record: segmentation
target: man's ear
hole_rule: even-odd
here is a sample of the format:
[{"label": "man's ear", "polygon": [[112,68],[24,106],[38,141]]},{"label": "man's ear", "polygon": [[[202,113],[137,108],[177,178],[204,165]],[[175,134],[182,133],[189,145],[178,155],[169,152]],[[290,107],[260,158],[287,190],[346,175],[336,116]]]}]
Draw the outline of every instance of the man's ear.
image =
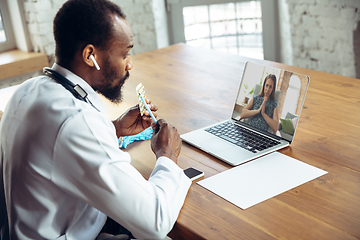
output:
[{"label": "man's ear", "polygon": [[82,54],[83,60],[88,66],[93,67],[94,67],[98,70],[100,70],[100,68],[98,64],[97,63],[97,56],[95,47],[91,44],[88,44],[83,50]]}]

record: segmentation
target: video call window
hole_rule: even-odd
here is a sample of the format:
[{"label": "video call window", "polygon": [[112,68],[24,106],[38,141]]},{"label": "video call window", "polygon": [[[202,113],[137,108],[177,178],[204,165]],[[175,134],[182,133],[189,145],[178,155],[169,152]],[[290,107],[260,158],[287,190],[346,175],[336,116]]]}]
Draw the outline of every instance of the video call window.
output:
[{"label": "video call window", "polygon": [[[237,98],[232,118],[248,124],[252,126],[279,136],[291,141],[293,137],[299,118],[309,81],[308,77],[304,75],[275,68],[256,64],[249,62],[246,67],[240,89]],[[264,98],[264,96],[260,96],[263,88],[265,87],[265,78],[267,82],[273,84],[275,78],[274,95],[274,99],[266,102],[265,112],[270,115],[277,111],[279,122],[275,130],[268,126],[260,114],[250,117],[240,117],[243,110],[249,103],[253,103],[253,109],[258,109]]]}]

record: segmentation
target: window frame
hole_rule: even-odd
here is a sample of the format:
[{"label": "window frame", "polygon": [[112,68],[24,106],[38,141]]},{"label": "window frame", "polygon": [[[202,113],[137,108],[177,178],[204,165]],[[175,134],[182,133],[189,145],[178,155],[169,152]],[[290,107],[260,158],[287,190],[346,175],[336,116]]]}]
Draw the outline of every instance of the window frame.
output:
[{"label": "window frame", "polygon": [[16,41],[14,35],[11,19],[9,12],[10,12],[7,3],[7,1],[0,1],[0,9],[3,23],[6,36],[7,40],[4,42],[0,43],[0,52],[2,52],[16,48]]}]

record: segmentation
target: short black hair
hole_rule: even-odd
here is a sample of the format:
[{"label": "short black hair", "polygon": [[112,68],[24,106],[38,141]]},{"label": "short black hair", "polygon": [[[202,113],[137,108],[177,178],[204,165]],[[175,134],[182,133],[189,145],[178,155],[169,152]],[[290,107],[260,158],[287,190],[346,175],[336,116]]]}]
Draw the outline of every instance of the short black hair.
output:
[{"label": "short black hair", "polygon": [[56,46],[55,54],[59,63],[66,65],[70,64],[73,60],[76,53],[84,48],[87,44],[91,44],[101,49],[105,49],[110,42],[113,36],[113,22],[111,14],[115,14],[125,19],[126,17],[119,6],[107,0],[67,0],[57,13],[54,19],[53,25],[53,29]]}]

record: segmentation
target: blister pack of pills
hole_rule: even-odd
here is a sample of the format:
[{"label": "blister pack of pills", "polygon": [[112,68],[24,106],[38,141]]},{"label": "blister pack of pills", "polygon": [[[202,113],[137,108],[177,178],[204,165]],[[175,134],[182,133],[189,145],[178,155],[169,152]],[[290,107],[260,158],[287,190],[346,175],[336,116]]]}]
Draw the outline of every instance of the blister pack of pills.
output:
[{"label": "blister pack of pills", "polygon": [[138,98],[138,100],[141,116],[144,114],[147,109],[146,108],[142,100],[141,101],[141,96],[145,101],[145,98],[146,100],[144,87],[141,82],[140,84],[137,85],[136,90]]}]

